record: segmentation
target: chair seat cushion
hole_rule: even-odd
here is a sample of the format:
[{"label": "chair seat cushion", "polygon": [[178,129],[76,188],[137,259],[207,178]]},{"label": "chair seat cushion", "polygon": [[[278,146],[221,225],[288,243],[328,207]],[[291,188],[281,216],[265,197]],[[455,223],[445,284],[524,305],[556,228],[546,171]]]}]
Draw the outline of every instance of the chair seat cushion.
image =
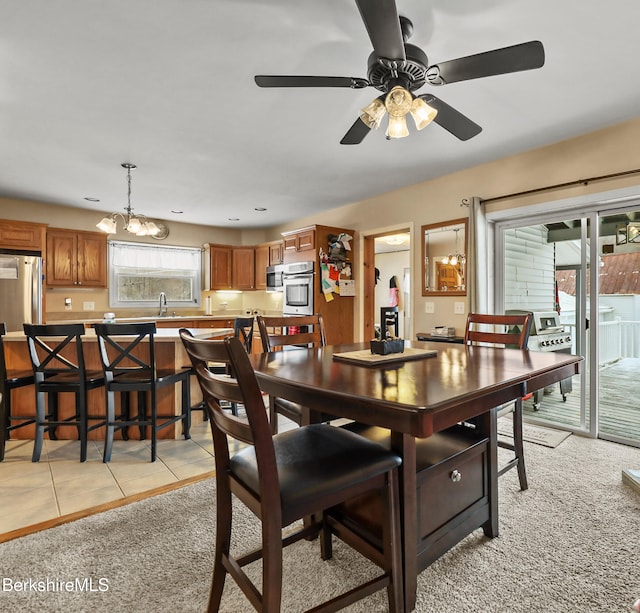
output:
[{"label": "chair seat cushion", "polygon": [[[283,432],[273,437],[281,497],[284,525],[303,515],[293,513],[298,517],[288,517],[288,511],[295,509],[305,514],[324,508],[327,497],[362,482],[385,473],[401,464],[401,458],[381,445],[346,430],[324,424],[315,424]],[[259,488],[258,473],[254,447],[247,447],[235,454],[230,460],[230,469],[233,475],[247,486],[258,496]]]}]

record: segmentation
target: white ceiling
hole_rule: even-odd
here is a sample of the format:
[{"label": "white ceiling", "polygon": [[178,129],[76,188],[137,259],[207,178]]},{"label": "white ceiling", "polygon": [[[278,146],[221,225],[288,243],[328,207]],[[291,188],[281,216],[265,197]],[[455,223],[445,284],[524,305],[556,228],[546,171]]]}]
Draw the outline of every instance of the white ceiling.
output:
[{"label": "white ceiling", "polygon": [[[536,39],[543,41],[547,62],[542,69],[435,87],[426,84],[418,93],[432,92],[483,127],[481,135],[463,143],[435,124],[402,140],[386,141],[383,129],[370,133],[360,146],[345,146],[338,143],[358,116],[358,111],[380,93],[374,89],[260,89],[252,81],[255,74],[289,74],[367,77],[367,57],[373,49],[354,0],[108,0],[0,0],[0,196],[24,198],[102,211],[121,210],[126,204],[126,174],[119,164],[133,161],[132,204],[136,212],[166,220],[245,228],[271,226],[632,118],[638,114],[640,83],[638,77],[640,3],[636,0],[482,0],[397,0],[398,12],[414,21],[412,43],[422,48],[433,63]],[[84,197],[100,198],[98,203],[87,202]]]}]

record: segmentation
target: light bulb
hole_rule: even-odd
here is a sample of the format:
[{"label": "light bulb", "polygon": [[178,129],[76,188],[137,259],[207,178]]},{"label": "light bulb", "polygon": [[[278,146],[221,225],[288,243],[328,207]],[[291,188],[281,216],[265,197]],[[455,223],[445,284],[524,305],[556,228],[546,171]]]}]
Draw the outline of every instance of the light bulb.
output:
[{"label": "light bulb", "polygon": [[116,223],[115,219],[109,217],[105,217],[95,226],[102,231],[109,234],[115,234],[117,231]]},{"label": "light bulb", "polygon": [[129,220],[127,225],[125,229],[130,233],[137,234],[140,230],[142,225],[140,221],[136,216],[131,216]]},{"label": "light bulb", "polygon": [[406,120],[404,116],[395,116],[389,115],[389,120],[388,127],[385,135],[389,138],[401,138],[405,137],[409,135],[408,126],[407,128]]},{"label": "light bulb", "polygon": [[410,112],[415,122],[417,130],[422,130],[433,121],[437,114],[437,110],[428,105],[422,98],[415,98],[412,103]]},{"label": "light bulb", "polygon": [[362,109],[359,116],[362,121],[370,128],[378,128],[386,112],[386,108],[380,99],[376,98],[368,105]]},{"label": "light bulb", "polygon": [[385,102],[385,106],[390,116],[403,117],[411,110],[412,100],[412,96],[410,92],[404,88],[396,84],[391,90],[386,97]]}]

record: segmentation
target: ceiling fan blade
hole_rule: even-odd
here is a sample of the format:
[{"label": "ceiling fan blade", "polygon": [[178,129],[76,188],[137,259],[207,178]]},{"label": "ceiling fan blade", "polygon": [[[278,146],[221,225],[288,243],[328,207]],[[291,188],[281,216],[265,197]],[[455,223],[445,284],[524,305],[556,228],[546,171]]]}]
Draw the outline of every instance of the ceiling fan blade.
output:
[{"label": "ceiling fan blade", "polygon": [[540,41],[530,41],[524,43],[443,62],[429,67],[427,71],[427,79],[433,85],[441,85],[479,78],[539,68],[544,65],[545,58],[544,47]]},{"label": "ceiling fan blade", "polygon": [[254,78],[257,85],[261,87],[342,87],[356,89],[360,89],[369,86],[368,80],[362,78],[344,77],[318,76],[275,75],[256,75]]},{"label": "ceiling fan blade", "polygon": [[355,0],[373,46],[375,54],[379,58],[391,60],[405,60],[405,53],[404,42],[395,0]]},{"label": "ceiling fan blade", "polygon": [[482,132],[482,128],[464,115],[438,98],[430,94],[418,96],[426,102],[426,103],[437,110],[438,112],[433,121],[458,138],[463,141],[468,140]]},{"label": "ceiling fan blade", "polygon": [[340,141],[340,144],[349,145],[360,144],[370,131],[372,129],[364,123],[360,118],[358,118]]}]

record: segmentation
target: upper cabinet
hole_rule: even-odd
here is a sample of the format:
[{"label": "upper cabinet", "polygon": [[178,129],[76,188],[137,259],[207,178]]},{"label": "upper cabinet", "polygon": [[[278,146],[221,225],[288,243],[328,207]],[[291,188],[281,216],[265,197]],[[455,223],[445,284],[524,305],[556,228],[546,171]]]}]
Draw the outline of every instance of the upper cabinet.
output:
[{"label": "upper cabinet", "polygon": [[46,235],[46,286],[51,287],[67,287],[72,286],[95,287],[107,287],[107,239],[106,234],[95,232],[72,231],[61,229],[48,228]]},{"label": "upper cabinet", "polygon": [[315,228],[304,228],[306,229],[283,233],[283,241],[284,261],[302,261],[295,254],[303,252],[302,260],[307,259],[315,259],[313,254],[303,253],[315,250]]},{"label": "upper cabinet", "polygon": [[269,265],[275,265],[283,263],[283,257],[284,245],[282,240],[268,243],[269,255]]},{"label": "upper cabinet", "polygon": [[258,245],[255,249],[255,289],[260,290],[266,290],[267,285],[266,280],[266,269],[270,264],[269,258],[270,252],[270,248],[268,244],[261,245]]},{"label": "upper cabinet", "polygon": [[442,223],[422,226],[422,296],[445,295],[466,296],[467,254],[467,217]]},{"label": "upper cabinet", "polygon": [[255,247],[232,247],[232,284],[234,289],[239,290],[251,290],[255,289]]},{"label": "upper cabinet", "polygon": [[0,248],[7,249],[31,251],[43,252],[45,247],[45,237],[46,225],[34,223],[9,220],[0,220]]},{"label": "upper cabinet", "polygon": [[217,290],[255,290],[255,247],[237,247],[229,245],[210,244],[205,246],[205,252],[208,252],[208,258],[204,258],[208,268],[205,273],[205,277],[208,283],[206,289]]}]

